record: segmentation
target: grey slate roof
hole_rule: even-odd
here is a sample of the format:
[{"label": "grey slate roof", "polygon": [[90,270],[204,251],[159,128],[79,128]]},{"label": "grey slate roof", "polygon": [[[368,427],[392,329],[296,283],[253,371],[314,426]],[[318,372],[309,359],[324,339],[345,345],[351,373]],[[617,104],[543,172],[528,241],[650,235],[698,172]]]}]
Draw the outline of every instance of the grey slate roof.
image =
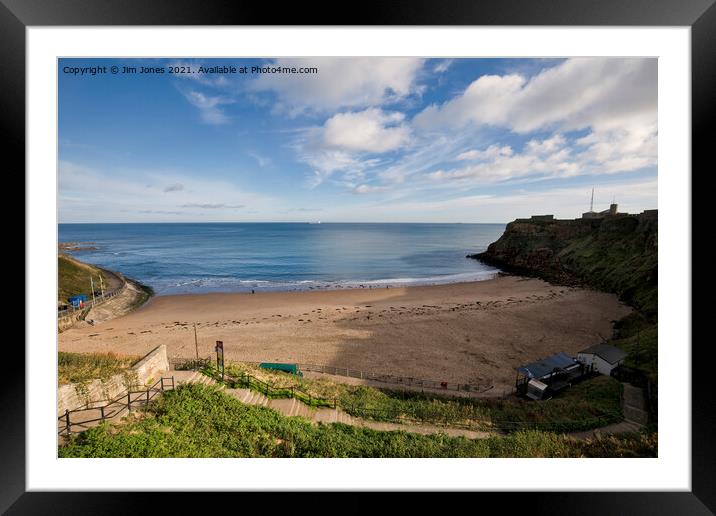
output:
[{"label": "grey slate roof", "polygon": [[576,361],[571,357],[563,352],[561,352],[552,356],[544,358],[529,364],[517,368],[517,371],[530,378],[540,378],[550,373],[556,368],[561,368],[563,369],[575,365]]},{"label": "grey slate roof", "polygon": [[615,364],[626,357],[627,353],[621,349],[607,344],[599,343],[579,352],[580,353],[589,354],[593,354],[598,356],[610,364]]}]

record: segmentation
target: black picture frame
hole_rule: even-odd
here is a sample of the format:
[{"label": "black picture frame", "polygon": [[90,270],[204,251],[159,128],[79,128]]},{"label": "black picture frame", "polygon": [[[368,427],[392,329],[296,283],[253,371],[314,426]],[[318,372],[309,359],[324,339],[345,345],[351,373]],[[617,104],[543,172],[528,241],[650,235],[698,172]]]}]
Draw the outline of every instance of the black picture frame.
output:
[{"label": "black picture frame", "polygon": [[[493,0],[485,1],[431,0],[363,2],[354,9],[348,7],[351,17],[338,15],[338,3],[282,3],[280,7],[267,2],[187,0],[0,0],[0,118],[6,137],[6,158],[13,157],[18,169],[25,167],[25,28],[33,26],[143,25],[419,25],[682,26],[691,26],[692,62],[692,168],[706,168],[709,147],[714,143],[714,107],[716,103],[716,0]],[[708,346],[692,346],[692,486],[691,492],[481,493],[481,504],[494,501],[535,514],[573,513],[592,514],[710,514],[716,511],[715,447],[716,423]],[[160,495],[115,492],[111,493],[25,492],[25,359],[23,350],[6,346],[15,367],[11,373],[4,372],[0,396],[3,415],[0,419],[0,510],[9,514],[124,514],[133,509],[146,513]],[[189,493],[174,493],[160,498],[163,512],[187,506]],[[341,501],[342,511],[365,512],[374,504],[353,493],[350,500]],[[402,512],[425,503],[423,494],[414,494],[403,503]],[[288,508],[294,509],[310,499],[310,495],[294,495]],[[453,499],[448,507],[458,507],[459,499]],[[225,497],[213,495],[212,505]],[[248,508],[247,493],[241,495]]]}]

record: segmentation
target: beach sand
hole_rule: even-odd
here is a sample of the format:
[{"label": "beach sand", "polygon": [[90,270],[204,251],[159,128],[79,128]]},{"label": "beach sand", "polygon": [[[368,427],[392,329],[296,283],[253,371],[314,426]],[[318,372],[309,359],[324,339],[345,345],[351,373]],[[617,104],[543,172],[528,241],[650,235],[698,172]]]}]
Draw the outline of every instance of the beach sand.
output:
[{"label": "beach sand", "polygon": [[274,292],[159,296],[132,313],[91,326],[69,329],[59,335],[59,350],[76,352],[105,351],[141,355],[161,344],[167,344],[169,357],[195,357],[194,326],[196,322],[200,357],[214,356],[214,341],[223,340],[227,360],[293,362],[344,367],[370,372],[454,382],[479,384],[492,383],[495,391],[512,388],[516,367],[560,351],[571,354],[611,336],[613,323],[631,311],[615,295],[588,290],[553,285],[537,279],[505,276],[486,281],[431,286],[291,292]]}]

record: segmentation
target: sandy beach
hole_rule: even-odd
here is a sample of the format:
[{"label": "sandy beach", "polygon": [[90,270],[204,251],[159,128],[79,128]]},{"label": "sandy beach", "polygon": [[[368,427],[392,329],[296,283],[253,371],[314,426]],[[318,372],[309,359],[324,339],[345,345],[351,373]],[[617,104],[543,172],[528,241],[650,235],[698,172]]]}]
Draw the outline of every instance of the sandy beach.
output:
[{"label": "sandy beach", "polygon": [[77,352],[106,351],[142,355],[161,343],[167,345],[170,357],[195,357],[194,326],[196,322],[200,356],[213,356],[214,341],[223,340],[227,360],[296,362],[336,366],[381,373],[463,383],[493,383],[496,389],[513,386],[515,367],[559,351],[573,353],[611,336],[613,322],[631,311],[613,295],[589,290],[557,286],[535,279],[507,276],[485,281],[432,286],[297,292],[273,292],[158,296],[136,311],[112,320],[68,330],[59,335],[59,350]]}]

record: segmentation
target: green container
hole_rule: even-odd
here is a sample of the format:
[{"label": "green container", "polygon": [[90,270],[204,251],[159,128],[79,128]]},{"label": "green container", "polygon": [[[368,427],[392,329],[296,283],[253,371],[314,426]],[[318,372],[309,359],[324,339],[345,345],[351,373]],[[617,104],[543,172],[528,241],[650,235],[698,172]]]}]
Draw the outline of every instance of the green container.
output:
[{"label": "green container", "polygon": [[259,366],[260,368],[272,370],[276,370],[300,376],[304,376],[299,370],[297,364],[275,363],[261,363]]}]

